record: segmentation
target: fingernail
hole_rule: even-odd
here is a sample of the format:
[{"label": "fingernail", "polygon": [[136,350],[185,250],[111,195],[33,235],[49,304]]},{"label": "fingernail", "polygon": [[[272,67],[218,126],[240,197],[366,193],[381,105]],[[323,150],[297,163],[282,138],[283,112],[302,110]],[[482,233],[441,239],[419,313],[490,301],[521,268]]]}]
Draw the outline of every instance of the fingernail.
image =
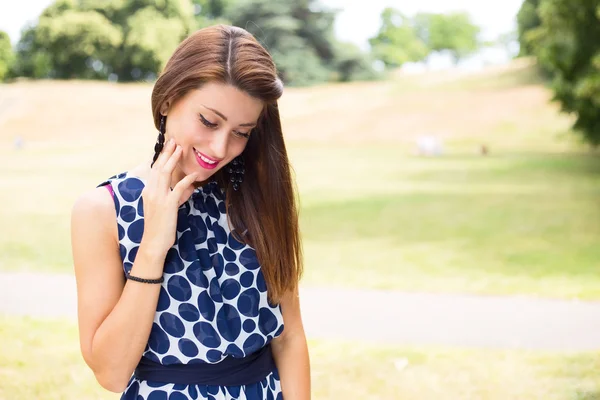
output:
[{"label": "fingernail", "polygon": [[169,140],[169,144],[175,143],[174,142],[173,138],[170,138]]}]

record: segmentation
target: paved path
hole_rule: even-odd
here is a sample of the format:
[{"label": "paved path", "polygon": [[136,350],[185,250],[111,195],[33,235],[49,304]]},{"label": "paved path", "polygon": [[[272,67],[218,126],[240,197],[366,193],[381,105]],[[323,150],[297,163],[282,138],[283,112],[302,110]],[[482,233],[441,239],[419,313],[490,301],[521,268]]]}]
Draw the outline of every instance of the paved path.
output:
[{"label": "paved path", "polygon": [[[400,345],[437,345],[467,347],[509,348],[558,350],[600,350],[600,302],[577,302],[517,297],[487,297],[464,295],[450,295],[305,287],[301,288],[302,314],[308,338],[365,340],[377,343],[392,343]],[[74,278],[69,275],[53,275],[22,273],[0,273],[0,313],[49,317],[59,317],[76,318],[76,295]]]}]

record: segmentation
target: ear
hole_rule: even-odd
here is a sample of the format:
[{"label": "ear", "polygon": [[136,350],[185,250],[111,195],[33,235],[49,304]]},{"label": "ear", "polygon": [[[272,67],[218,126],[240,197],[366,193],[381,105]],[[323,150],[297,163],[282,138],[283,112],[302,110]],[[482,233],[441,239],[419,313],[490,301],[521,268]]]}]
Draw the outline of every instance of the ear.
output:
[{"label": "ear", "polygon": [[160,114],[166,116],[170,107],[170,103],[169,101],[165,101],[167,102],[163,103],[160,109]]}]

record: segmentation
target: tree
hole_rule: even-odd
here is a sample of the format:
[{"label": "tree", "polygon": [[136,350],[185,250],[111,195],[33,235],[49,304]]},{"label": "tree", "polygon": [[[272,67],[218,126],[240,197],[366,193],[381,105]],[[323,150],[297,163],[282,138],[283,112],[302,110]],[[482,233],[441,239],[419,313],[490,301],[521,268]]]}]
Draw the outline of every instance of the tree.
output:
[{"label": "tree", "polygon": [[15,59],[9,72],[9,78],[15,78],[20,76],[25,77],[29,77],[37,79],[46,78],[51,75],[52,68],[52,64],[49,53],[43,49],[41,45],[37,42],[35,27],[30,26],[26,26],[21,33],[21,37],[16,46],[16,50]]},{"label": "tree", "polygon": [[240,0],[235,3],[235,7],[230,6],[226,8],[225,16],[234,25],[242,27],[254,35],[272,55],[282,79],[287,85],[304,86],[334,80],[356,79],[368,76],[373,70],[365,55],[359,51],[350,52],[336,41],[333,33],[334,11],[322,6],[315,0],[283,0],[275,2],[268,0]]},{"label": "tree", "polygon": [[50,18],[41,18],[35,32],[38,44],[46,50],[53,67],[53,76],[61,79],[76,78],[93,78],[102,77],[104,67],[110,59],[111,51],[122,42],[122,34],[120,30],[112,25],[105,17],[94,11],[85,11],[67,10]]},{"label": "tree", "polygon": [[333,80],[365,79],[375,77],[368,57],[358,49],[338,43],[333,35],[333,24],[336,12],[321,6],[317,0],[283,0],[275,2],[268,0],[55,0],[42,14],[37,24],[26,28],[17,47],[17,59],[13,71],[14,75],[42,78],[116,79],[122,81],[143,79],[152,80],[160,72],[177,45],[196,28],[219,23],[231,24],[247,29],[270,51],[285,82],[290,85],[306,85]]},{"label": "tree", "polygon": [[334,48],[335,55],[334,66],[337,73],[337,81],[345,82],[357,80],[372,80],[378,78],[379,74],[374,70],[373,65],[374,60],[366,54],[362,52],[358,46],[352,43],[340,42],[336,42]]},{"label": "tree", "polygon": [[431,53],[446,51],[450,53],[455,62],[476,51],[480,46],[478,36],[480,29],[472,23],[468,14],[464,13],[437,14],[429,13],[419,13],[411,18],[392,8],[385,8],[381,16],[382,25],[376,37],[370,39],[373,55],[378,59],[383,61],[387,67],[398,67],[407,62],[417,62],[426,60]]},{"label": "tree", "polygon": [[112,53],[108,72],[113,74],[123,81],[136,80],[142,78],[151,80],[161,71],[170,55],[183,38],[190,34],[197,26],[194,16],[194,6],[190,0],[79,0],[81,9],[94,11],[102,14],[122,31],[122,40]]},{"label": "tree", "polygon": [[552,77],[552,86],[554,93],[554,99],[560,102],[563,111],[574,114],[577,118],[573,128],[582,134],[587,141],[594,146],[599,146],[600,140],[600,0],[540,0],[537,9],[537,14],[540,19],[540,25],[526,32],[526,41],[540,64],[549,71]]},{"label": "tree", "polygon": [[121,53],[129,55],[124,64],[127,68],[122,68],[125,72],[130,68],[130,74],[135,80],[143,76],[151,79],[160,72],[179,43],[187,34],[187,28],[179,18],[166,18],[154,8],[147,7],[138,11],[127,20],[127,36],[123,42]]},{"label": "tree", "polygon": [[14,69],[15,74],[37,78],[41,77],[97,79],[111,76],[124,81],[136,80],[142,78],[151,79],[158,74],[179,42],[196,27],[193,5],[190,0],[57,0],[44,10],[36,26],[28,27],[17,46],[17,62]]},{"label": "tree", "polygon": [[13,61],[13,57],[12,46],[10,42],[10,39],[7,33],[0,31],[0,82],[4,79]]},{"label": "tree", "polygon": [[215,24],[222,24],[231,25],[231,22],[228,18],[228,14],[236,4],[236,0],[193,0],[195,17],[197,25],[200,28]]},{"label": "tree", "polygon": [[540,1],[541,0],[524,0],[517,15],[517,20],[518,38],[520,46],[520,50],[519,55],[524,56],[533,55],[532,45],[528,38],[528,32],[530,32],[541,25],[541,20],[537,11]]},{"label": "tree", "polygon": [[[307,15],[296,10],[305,6],[307,2],[296,2],[292,0],[285,0],[274,2],[267,0],[247,0],[239,1],[235,8],[231,9],[228,15],[233,24],[244,28],[254,35],[271,54],[278,68],[282,80],[287,84],[302,86],[327,81],[330,73],[313,43],[301,34],[303,27],[303,21],[297,17],[298,14]],[[325,13],[318,13],[312,18],[329,18]]]},{"label": "tree", "polygon": [[424,40],[418,36],[416,27],[413,21],[398,11],[392,8],[385,8],[381,15],[381,26],[377,35],[369,40],[371,46],[373,57],[382,61],[389,68],[399,67],[408,62],[417,62],[426,59],[430,51],[427,46]]},{"label": "tree", "polygon": [[448,51],[456,63],[465,57],[473,53],[479,49],[480,45],[478,38],[480,28],[473,23],[469,15],[463,12],[456,12],[448,14],[419,13],[414,18],[417,35],[426,45],[432,52],[441,52]]}]

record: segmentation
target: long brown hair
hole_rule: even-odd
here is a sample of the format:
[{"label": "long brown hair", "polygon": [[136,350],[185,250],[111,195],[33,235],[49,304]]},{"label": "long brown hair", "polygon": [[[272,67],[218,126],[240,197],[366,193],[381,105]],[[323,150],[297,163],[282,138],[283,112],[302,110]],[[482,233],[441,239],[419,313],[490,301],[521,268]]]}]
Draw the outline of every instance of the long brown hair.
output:
[{"label": "long brown hair", "polygon": [[238,27],[219,25],[198,30],[182,42],[174,52],[154,86],[152,94],[152,108],[155,125],[159,128],[161,107],[167,102],[173,104],[190,90],[199,88],[206,82],[218,82],[231,85],[262,101],[264,105],[257,127],[253,130],[243,154],[246,170],[243,183],[238,191],[234,191],[228,181],[223,168],[215,174],[215,178],[226,190],[226,203],[229,223],[236,238],[253,246],[256,251],[268,289],[270,301],[277,304],[287,290],[295,290],[303,272],[302,256],[298,225],[298,213],[288,157],[283,137],[277,101],[282,94],[283,85],[277,74],[276,67],[270,55],[250,33]]}]

